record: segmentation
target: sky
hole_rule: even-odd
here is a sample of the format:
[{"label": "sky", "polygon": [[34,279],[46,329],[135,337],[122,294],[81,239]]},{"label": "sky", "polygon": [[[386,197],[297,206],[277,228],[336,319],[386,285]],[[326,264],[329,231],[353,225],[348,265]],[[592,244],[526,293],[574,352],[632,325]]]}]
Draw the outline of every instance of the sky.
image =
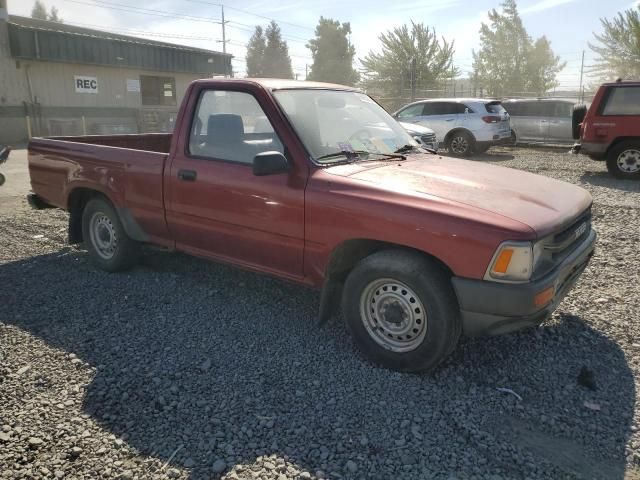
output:
[{"label": "sky", "polygon": [[[472,50],[478,48],[479,30],[482,22],[487,22],[487,12],[494,8],[499,9],[500,0],[278,0],[144,0],[43,0],[47,8],[56,6],[62,19],[67,23],[213,50],[222,51],[221,4],[225,11],[227,51],[235,56],[232,63],[236,76],[243,76],[246,71],[245,46],[256,25],[266,26],[272,18],[278,23],[288,44],[295,74],[301,79],[305,78],[306,66],[312,63],[311,55],[305,44],[314,34],[314,29],[320,16],[351,23],[351,42],[355,46],[357,59],[363,58],[368,52],[380,50],[379,34],[414,20],[433,27],[438,35],[455,42],[454,62],[464,78],[472,71]],[[559,90],[578,89],[582,51],[585,51],[585,71],[595,59],[587,45],[601,29],[600,18],[611,18],[621,11],[640,5],[640,0],[519,0],[518,6],[525,28],[534,39],[544,35],[551,41],[552,49],[568,64],[559,75]],[[33,0],[8,0],[9,14],[29,16],[33,5]]]}]

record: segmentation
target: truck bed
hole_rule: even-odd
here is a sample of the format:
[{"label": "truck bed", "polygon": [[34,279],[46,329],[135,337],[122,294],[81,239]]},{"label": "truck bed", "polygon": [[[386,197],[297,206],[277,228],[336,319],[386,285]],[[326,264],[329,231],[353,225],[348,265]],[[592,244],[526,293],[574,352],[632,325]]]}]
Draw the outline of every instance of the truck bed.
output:
[{"label": "truck bed", "polygon": [[107,146],[147,151],[162,153],[169,153],[172,137],[172,133],[152,133],[150,134],[135,134],[113,135],[98,135],[76,136],[47,137],[48,139],[55,140],[78,143]]},{"label": "truck bed", "polygon": [[166,237],[166,223],[164,219],[163,188],[163,178],[165,162],[169,154],[172,134],[137,134],[133,135],[86,136],[34,138],[29,142],[28,153],[32,191],[45,203],[68,210],[72,207],[73,197],[84,188],[101,191],[112,200],[116,207],[125,209],[151,237]]}]

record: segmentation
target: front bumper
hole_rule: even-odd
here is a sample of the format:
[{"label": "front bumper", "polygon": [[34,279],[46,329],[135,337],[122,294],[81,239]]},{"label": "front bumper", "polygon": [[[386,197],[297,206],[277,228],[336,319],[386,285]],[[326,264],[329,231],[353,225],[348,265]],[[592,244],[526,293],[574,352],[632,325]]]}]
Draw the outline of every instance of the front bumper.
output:
[{"label": "front bumper", "polygon": [[[522,284],[501,283],[482,280],[475,280],[457,277],[453,277],[452,281],[460,306],[464,334],[470,336],[502,334],[539,324],[553,312],[575,283],[586,267],[595,249],[596,235],[593,229],[589,235],[567,258],[551,272],[540,279]],[[554,287],[554,295],[549,303],[541,307],[535,305],[535,296],[551,287]]]}]

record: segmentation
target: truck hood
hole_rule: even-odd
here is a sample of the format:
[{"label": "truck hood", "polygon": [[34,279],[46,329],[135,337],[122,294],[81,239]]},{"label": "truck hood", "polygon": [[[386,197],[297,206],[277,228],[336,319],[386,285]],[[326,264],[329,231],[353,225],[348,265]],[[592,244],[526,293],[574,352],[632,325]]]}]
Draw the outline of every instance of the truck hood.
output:
[{"label": "truck hood", "polygon": [[375,184],[377,188],[410,194],[423,194],[437,197],[503,216],[529,226],[540,238],[571,222],[591,206],[592,198],[587,191],[575,185],[515,169],[486,164],[479,162],[432,155],[410,155],[406,161],[364,162],[327,168],[328,173]]}]

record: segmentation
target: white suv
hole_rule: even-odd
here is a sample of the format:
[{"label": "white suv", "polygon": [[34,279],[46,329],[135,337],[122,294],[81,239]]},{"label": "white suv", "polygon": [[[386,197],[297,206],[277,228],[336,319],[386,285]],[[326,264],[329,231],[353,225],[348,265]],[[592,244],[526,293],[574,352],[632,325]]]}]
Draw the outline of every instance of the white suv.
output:
[{"label": "white suv", "polygon": [[450,154],[460,156],[468,156],[475,152],[481,154],[493,145],[510,142],[511,133],[509,115],[502,106],[500,101],[485,99],[435,99],[423,100],[412,103],[402,108],[393,115],[398,121],[422,125],[435,131],[438,142],[449,150]]}]

